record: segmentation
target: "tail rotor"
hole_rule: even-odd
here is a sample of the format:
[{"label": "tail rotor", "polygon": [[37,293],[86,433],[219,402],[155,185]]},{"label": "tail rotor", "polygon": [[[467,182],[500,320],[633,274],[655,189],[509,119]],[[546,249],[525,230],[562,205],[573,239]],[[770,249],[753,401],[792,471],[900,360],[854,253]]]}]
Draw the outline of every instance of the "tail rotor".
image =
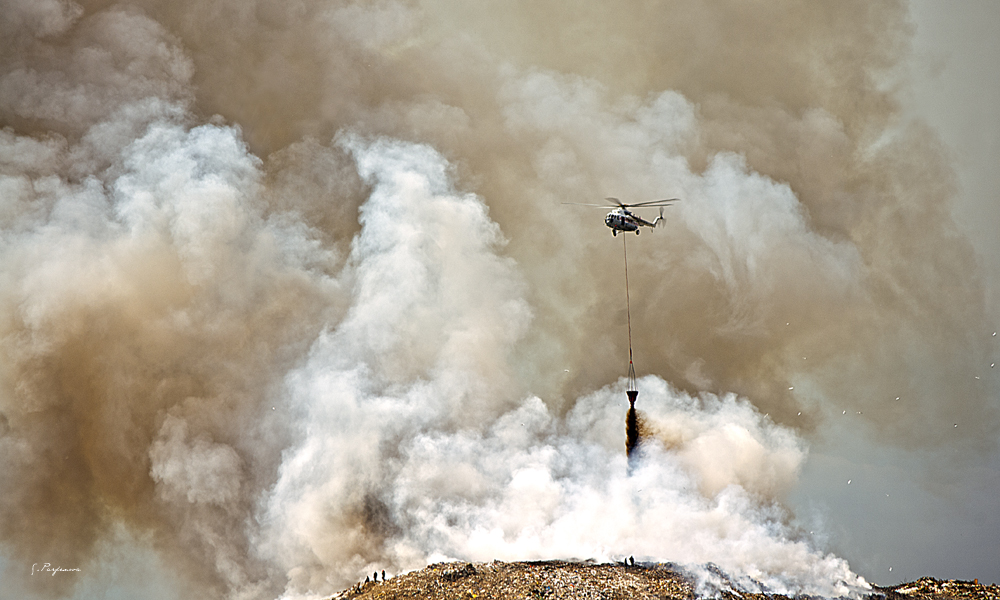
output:
[{"label": "tail rotor", "polygon": [[660,222],[664,220],[664,206],[660,206],[659,209],[659,213],[658,217],[654,220],[653,225],[654,228],[658,226],[659,226]]}]

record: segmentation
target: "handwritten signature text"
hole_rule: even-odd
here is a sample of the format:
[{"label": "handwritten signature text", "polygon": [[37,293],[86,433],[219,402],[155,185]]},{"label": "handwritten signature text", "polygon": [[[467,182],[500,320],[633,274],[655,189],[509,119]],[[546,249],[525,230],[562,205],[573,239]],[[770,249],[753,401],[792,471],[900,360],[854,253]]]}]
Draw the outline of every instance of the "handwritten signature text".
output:
[{"label": "handwritten signature text", "polygon": [[44,563],[40,565],[37,563],[32,564],[32,575],[39,573],[49,573],[53,576],[60,572],[80,572],[81,568],[70,568],[54,567],[49,563]]}]

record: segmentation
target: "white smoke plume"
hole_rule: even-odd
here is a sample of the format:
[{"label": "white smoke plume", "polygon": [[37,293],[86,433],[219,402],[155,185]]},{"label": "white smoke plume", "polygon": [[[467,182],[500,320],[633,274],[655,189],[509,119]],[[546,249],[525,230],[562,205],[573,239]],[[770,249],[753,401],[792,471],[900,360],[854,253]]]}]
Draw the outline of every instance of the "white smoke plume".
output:
[{"label": "white smoke plume", "polygon": [[[992,449],[998,424],[989,381],[973,383],[969,366],[990,351],[971,329],[983,321],[982,291],[962,276],[976,268],[970,250],[946,216],[950,173],[930,133],[918,127],[890,131],[895,103],[878,82],[902,53],[907,25],[899,3],[840,3],[821,19],[809,8],[749,15],[739,2],[608,9],[595,2],[569,14],[557,4],[483,3],[478,13],[453,2],[79,3],[55,1],[0,4],[0,553],[0,573],[20,597],[84,597],[106,580],[125,590],[139,580],[109,575],[125,553],[138,572],[179,575],[178,593],[214,598],[307,597],[335,592],[378,568],[395,573],[445,559],[619,558],[624,555],[689,564],[714,563],[742,582],[786,593],[844,594],[867,584],[801,530],[783,503],[803,467],[811,432],[840,407],[864,408],[870,426],[900,448],[945,443],[932,421],[946,414],[967,424],[959,445],[965,458]],[[634,336],[647,434],[639,467],[626,475],[621,377],[627,363],[620,243],[630,244]],[[597,214],[559,203],[607,197],[682,197],[658,232],[612,240]],[[80,577],[32,577],[29,566],[40,561],[81,569]],[[559,22],[558,44],[537,22]],[[886,401],[904,388],[908,408]]]},{"label": "white smoke plume", "polygon": [[644,404],[666,445],[651,439],[643,469],[627,478],[622,435],[623,391],[616,386],[580,399],[563,418],[555,417],[538,397],[523,398],[509,371],[510,357],[532,320],[514,263],[499,257],[499,232],[476,197],[457,193],[447,179],[447,163],[430,148],[381,140],[366,145],[352,137],[345,142],[356,157],[361,175],[373,186],[361,214],[362,229],[348,262],[356,299],[343,321],[314,345],[307,365],[291,375],[287,403],[302,421],[268,502],[266,538],[276,561],[289,569],[291,594],[332,590],[360,574],[381,568],[412,569],[438,559],[537,559],[553,556],[613,559],[629,552],[648,558],[679,556],[692,563],[712,561],[784,592],[809,589],[834,596],[862,583],[843,560],[821,554],[787,528],[774,501],[792,484],[805,454],[800,440],[733,397],[692,399],[653,377],[643,382]]}]

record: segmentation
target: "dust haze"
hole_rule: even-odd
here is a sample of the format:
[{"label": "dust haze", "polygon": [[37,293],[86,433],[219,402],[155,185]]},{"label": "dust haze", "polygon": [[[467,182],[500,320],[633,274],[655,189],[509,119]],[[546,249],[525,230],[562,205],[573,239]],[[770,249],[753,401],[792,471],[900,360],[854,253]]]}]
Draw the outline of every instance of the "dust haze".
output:
[{"label": "dust haze", "polygon": [[[868,585],[786,506],[814,439],[835,418],[850,414],[871,439],[895,451],[929,453],[926,470],[960,474],[994,453],[998,427],[995,330],[975,253],[950,216],[958,185],[944,145],[929,126],[904,116],[897,99],[913,29],[906,3],[580,2],[112,2],[2,0],[0,29],[0,566],[18,594],[47,599],[169,575],[179,594],[218,598],[294,598],[335,592],[378,568],[397,572],[440,560],[639,557],[691,564],[711,563],[772,590],[839,595]],[[628,365],[621,244],[630,245],[632,331],[644,432],[642,463],[626,475],[623,376]],[[562,205],[607,197],[636,201],[679,196],[657,231],[612,239],[598,209]],[[32,562],[81,569],[81,575],[31,576]],[[124,553],[143,566],[123,574],[111,568]]]}]

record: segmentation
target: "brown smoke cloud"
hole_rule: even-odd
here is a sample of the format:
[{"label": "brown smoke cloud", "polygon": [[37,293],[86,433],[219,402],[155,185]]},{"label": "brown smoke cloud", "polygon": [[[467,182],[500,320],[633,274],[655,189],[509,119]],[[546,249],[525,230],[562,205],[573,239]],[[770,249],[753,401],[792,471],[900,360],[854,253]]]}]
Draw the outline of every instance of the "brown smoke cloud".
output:
[{"label": "brown smoke cloud", "polygon": [[[955,178],[933,131],[899,119],[894,70],[906,52],[911,28],[903,1],[837,3],[702,1],[616,3],[401,1],[7,2],[0,3],[0,253],[0,460],[3,464],[0,533],[10,560],[85,565],[115,522],[152,534],[154,547],[213,595],[250,596],[280,593],[287,579],[306,590],[332,585],[324,566],[389,555],[379,544],[400,525],[386,522],[384,490],[352,492],[333,531],[368,531],[347,556],[314,548],[305,573],[261,557],[250,521],[281,477],[284,453],[302,433],[298,414],[280,410],[290,373],[306,364],[317,340],[359,305],[358,211],[375,184],[358,174],[358,152],[333,141],[339,131],[427,144],[448,160],[455,185],[482,198],[501,233],[477,228],[500,258],[478,262],[507,287],[455,302],[463,307],[498,299],[517,305],[502,317],[518,320],[506,340],[501,326],[468,324],[469,343],[446,346],[485,382],[446,420],[448,429],[484,428],[527,394],[537,395],[556,416],[569,414],[581,396],[617,380],[627,364],[621,251],[596,212],[559,203],[682,197],[659,230],[631,238],[633,339],[638,371],[658,375],[685,392],[739,393],[778,422],[808,435],[832,414],[859,412],[881,439],[908,448],[952,443],[973,455],[994,448],[998,421],[994,380],[977,379],[993,348],[973,251],[950,219]],[[449,319],[415,308],[402,336],[415,342],[384,354],[386,387],[437,377],[434,349]],[[67,592],[67,578],[33,579],[23,585],[53,595]],[[941,422],[962,423],[961,441],[939,426]],[[709,496],[730,480],[719,475]]]}]

